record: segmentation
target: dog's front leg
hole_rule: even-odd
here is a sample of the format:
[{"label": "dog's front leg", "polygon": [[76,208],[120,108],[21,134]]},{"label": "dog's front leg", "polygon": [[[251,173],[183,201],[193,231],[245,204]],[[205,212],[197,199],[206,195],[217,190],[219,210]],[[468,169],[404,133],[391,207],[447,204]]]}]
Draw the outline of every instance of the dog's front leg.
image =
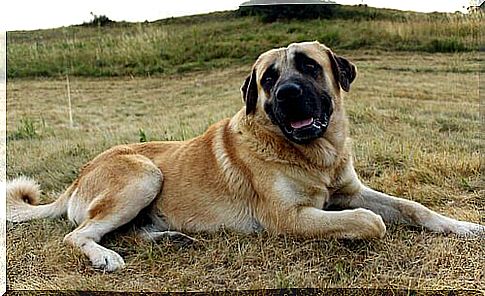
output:
[{"label": "dog's front leg", "polygon": [[286,233],[310,237],[328,237],[357,239],[382,238],[385,234],[386,228],[382,218],[371,211],[364,209],[345,210],[337,212],[331,211],[326,211],[312,207],[306,206],[298,206],[287,209],[283,211],[278,211],[278,217],[272,222],[272,228],[278,233]]},{"label": "dog's front leg", "polygon": [[453,219],[439,214],[416,202],[391,196],[374,190],[365,186],[361,186],[361,190],[356,193],[343,195],[337,194],[332,197],[330,205],[333,205],[344,208],[363,208],[368,209],[381,216],[386,222],[393,223],[404,223],[417,226],[421,226],[433,232],[450,233],[467,236],[485,235],[485,226],[477,224]]}]

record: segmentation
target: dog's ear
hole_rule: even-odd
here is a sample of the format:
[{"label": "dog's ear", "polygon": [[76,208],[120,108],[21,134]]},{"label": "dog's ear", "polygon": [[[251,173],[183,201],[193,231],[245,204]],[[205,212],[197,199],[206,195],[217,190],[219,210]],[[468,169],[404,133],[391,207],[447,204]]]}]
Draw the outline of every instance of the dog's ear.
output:
[{"label": "dog's ear", "polygon": [[354,80],[356,76],[357,72],[355,65],[345,58],[336,55],[329,51],[327,51],[332,67],[333,75],[338,83],[344,91],[348,92],[350,89],[350,85]]},{"label": "dog's ear", "polygon": [[258,93],[256,81],[256,72],[253,68],[251,75],[248,76],[245,81],[241,88],[242,97],[244,102],[245,102],[246,108],[246,115],[248,115],[254,112],[256,108],[258,96]]}]

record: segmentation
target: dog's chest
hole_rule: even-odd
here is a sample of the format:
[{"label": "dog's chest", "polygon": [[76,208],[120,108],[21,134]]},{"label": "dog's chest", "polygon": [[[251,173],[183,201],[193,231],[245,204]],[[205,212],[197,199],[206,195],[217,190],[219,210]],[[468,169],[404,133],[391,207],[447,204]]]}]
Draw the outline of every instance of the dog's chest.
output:
[{"label": "dog's chest", "polygon": [[284,175],[278,175],[275,179],[273,189],[279,201],[288,206],[310,206],[321,209],[328,199],[330,195],[324,181],[320,182],[315,182],[309,179],[305,180],[294,178]]}]

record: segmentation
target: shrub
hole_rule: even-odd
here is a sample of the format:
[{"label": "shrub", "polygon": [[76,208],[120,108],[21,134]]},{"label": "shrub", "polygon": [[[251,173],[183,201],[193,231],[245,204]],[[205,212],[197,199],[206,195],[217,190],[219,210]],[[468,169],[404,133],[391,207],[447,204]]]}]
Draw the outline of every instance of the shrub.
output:
[{"label": "shrub", "polygon": [[467,49],[465,45],[460,41],[455,38],[451,37],[453,38],[441,39],[434,39],[429,42],[426,47],[426,51],[431,52],[455,52],[464,51]]},{"label": "shrub", "polygon": [[107,17],[108,16],[102,15],[97,15],[92,12],[91,13],[92,17],[93,15],[93,19],[87,23],[83,23],[83,26],[90,26],[101,27],[109,25],[114,23],[116,23]]},{"label": "shrub", "polygon": [[261,21],[266,23],[284,19],[288,20],[291,19],[317,19],[315,18],[329,19],[334,15],[337,5],[331,4],[287,4],[283,5],[272,5],[250,6],[243,6],[239,8],[238,13],[239,16],[256,16],[260,17]]}]

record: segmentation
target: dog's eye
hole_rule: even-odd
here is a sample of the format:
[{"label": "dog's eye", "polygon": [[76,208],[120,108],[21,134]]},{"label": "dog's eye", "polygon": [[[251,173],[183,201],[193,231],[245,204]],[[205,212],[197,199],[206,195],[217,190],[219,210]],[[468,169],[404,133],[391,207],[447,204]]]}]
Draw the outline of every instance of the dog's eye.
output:
[{"label": "dog's eye", "polygon": [[313,59],[309,57],[305,54],[297,52],[294,57],[294,58],[296,69],[305,75],[308,75],[316,79],[320,74],[322,70],[322,67]]},{"label": "dog's eye", "polygon": [[263,84],[267,85],[271,85],[274,81],[274,78],[269,76],[267,78],[266,76],[263,80]]},{"label": "dog's eye", "polygon": [[278,72],[272,67],[265,72],[261,80],[261,84],[264,89],[269,90],[273,87],[276,82],[276,81],[278,78]]},{"label": "dog's eye", "polygon": [[319,69],[315,64],[311,63],[305,63],[303,66],[303,71],[314,77],[318,76]]},{"label": "dog's eye", "polygon": [[308,70],[314,70],[316,68],[314,64],[308,63],[303,66]]}]

